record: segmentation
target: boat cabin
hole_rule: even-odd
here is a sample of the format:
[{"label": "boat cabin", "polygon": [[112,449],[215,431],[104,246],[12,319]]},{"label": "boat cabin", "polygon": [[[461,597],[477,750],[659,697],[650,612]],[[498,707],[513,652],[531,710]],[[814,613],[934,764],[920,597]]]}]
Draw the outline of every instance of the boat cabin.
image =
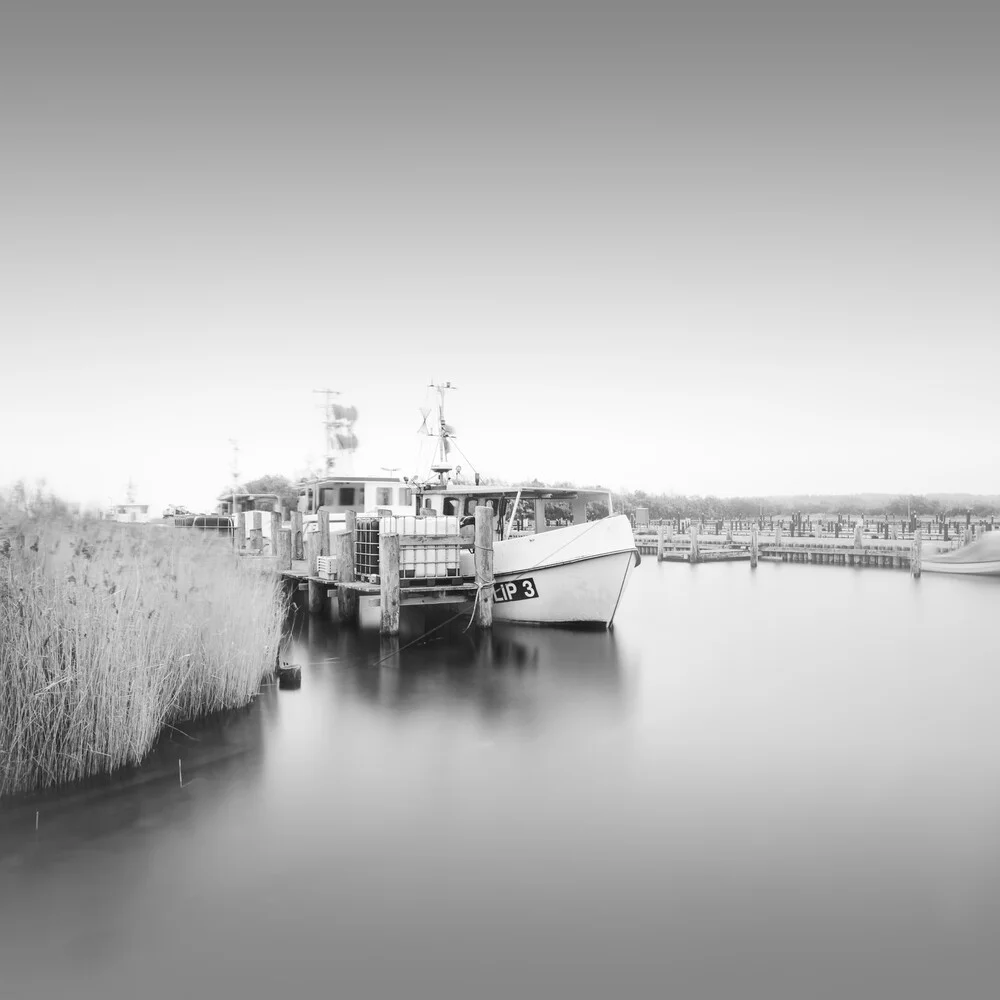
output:
[{"label": "boat cabin", "polygon": [[361,513],[379,508],[391,508],[404,507],[409,511],[412,501],[412,488],[403,480],[398,478],[358,477],[333,477],[300,483],[297,510],[306,515],[315,515],[321,507],[333,515],[342,515],[349,511]]},{"label": "boat cabin", "polygon": [[147,523],[149,519],[149,505],[132,503],[114,505],[109,509],[107,517],[120,523]]},{"label": "boat cabin", "polygon": [[277,511],[281,510],[281,500],[279,495],[274,493],[263,493],[231,492],[218,496],[217,514],[225,516],[233,516],[241,512],[264,511],[264,512]]},{"label": "boat cabin", "polygon": [[513,536],[538,533],[572,524],[579,524],[607,516],[612,512],[611,491],[602,489],[584,489],[538,486],[506,487],[450,484],[417,490],[414,498],[415,512],[418,516],[458,516],[461,524],[471,523],[477,506],[488,506],[494,510],[497,539],[504,539]]}]

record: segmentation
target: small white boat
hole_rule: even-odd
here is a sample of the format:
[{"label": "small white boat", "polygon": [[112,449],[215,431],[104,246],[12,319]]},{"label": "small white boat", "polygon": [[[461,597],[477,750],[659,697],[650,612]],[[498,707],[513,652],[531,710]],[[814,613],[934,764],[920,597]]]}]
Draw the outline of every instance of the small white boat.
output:
[{"label": "small white boat", "polygon": [[[623,514],[545,530],[540,533],[498,539],[494,543],[494,620],[535,624],[610,627],[633,570],[640,560],[635,544],[631,523]],[[463,571],[474,573],[470,551],[462,553]]]},{"label": "small white boat", "polygon": [[921,559],[921,572],[972,575],[1000,576],[1000,531],[987,533],[980,538],[956,550],[923,555]]}]

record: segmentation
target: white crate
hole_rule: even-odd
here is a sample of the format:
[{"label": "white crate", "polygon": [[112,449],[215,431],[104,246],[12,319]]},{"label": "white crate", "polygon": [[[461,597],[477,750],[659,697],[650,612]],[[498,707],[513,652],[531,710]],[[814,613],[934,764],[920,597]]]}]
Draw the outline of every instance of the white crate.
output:
[{"label": "white crate", "polygon": [[317,574],[321,579],[332,580],[336,580],[336,568],[337,560],[335,556],[317,556]]}]

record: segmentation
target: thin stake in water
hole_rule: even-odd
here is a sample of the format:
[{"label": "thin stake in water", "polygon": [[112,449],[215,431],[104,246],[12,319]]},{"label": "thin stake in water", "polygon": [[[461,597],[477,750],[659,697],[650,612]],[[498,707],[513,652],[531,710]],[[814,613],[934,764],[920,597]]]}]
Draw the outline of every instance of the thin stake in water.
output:
[{"label": "thin stake in water", "polygon": [[39,811],[36,810],[36,814],[35,831],[37,832],[39,828]]},{"label": "thin stake in water", "polygon": [[182,763],[180,759],[178,759],[178,765],[179,783],[180,787],[183,787],[182,767]]}]

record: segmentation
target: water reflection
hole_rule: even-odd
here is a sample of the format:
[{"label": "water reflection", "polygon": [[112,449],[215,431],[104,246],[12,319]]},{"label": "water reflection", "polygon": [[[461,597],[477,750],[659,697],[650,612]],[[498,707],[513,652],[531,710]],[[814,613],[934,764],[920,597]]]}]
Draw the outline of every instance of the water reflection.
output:
[{"label": "water reflection", "polygon": [[584,705],[595,711],[619,712],[626,707],[628,665],[612,632],[578,632],[522,626],[497,626],[489,632],[467,628],[464,616],[443,628],[430,616],[403,633],[395,647],[372,631],[346,629],[322,617],[298,618],[281,656],[304,667],[303,690],[327,687],[340,699],[355,698],[395,713],[453,710],[457,704],[473,708],[483,720],[531,722],[534,726],[568,711],[579,712]]}]

